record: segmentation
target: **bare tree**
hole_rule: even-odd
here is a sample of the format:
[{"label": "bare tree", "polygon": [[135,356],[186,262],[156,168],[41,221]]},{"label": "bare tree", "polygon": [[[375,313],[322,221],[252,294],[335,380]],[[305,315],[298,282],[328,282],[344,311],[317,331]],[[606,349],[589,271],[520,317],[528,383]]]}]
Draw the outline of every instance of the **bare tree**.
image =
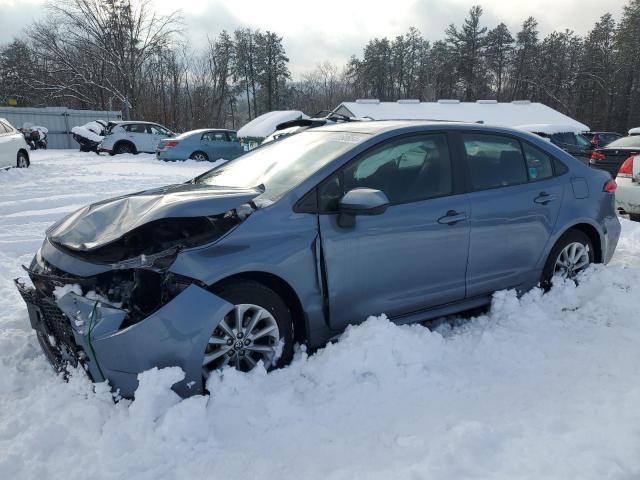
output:
[{"label": "bare tree", "polygon": [[166,16],[159,15],[150,8],[150,0],[57,0],[47,4],[49,15],[45,21],[35,23],[29,30],[28,34],[32,41],[44,75],[32,84],[33,88],[47,91],[50,96],[70,96],[88,104],[96,104],[96,93],[107,97],[110,104],[115,100],[127,110],[129,106],[135,110],[142,88],[146,68],[153,58],[172,46],[181,30],[182,18],[179,11]]}]

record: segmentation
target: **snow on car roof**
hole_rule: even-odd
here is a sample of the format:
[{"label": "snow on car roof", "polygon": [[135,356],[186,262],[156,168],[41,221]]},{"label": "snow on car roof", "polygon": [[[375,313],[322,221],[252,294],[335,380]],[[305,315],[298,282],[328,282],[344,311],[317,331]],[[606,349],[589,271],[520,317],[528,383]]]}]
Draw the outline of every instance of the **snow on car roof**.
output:
[{"label": "snow on car roof", "polygon": [[640,127],[634,127],[636,128],[631,128],[628,132],[629,135],[640,135]]},{"label": "snow on car roof", "polygon": [[251,137],[258,138],[264,138],[268,136],[276,130],[276,126],[284,122],[309,117],[302,112],[297,110],[286,110],[284,111],[272,111],[259,116],[249,122],[237,131],[237,136],[241,138]]},{"label": "snow on car roof", "polygon": [[583,133],[585,130],[574,125],[543,124],[529,124],[525,125],[517,125],[513,127],[513,128],[525,131],[532,133],[542,133],[547,135],[551,135],[559,133]]},{"label": "snow on car roof", "polygon": [[366,117],[377,120],[411,119],[416,120],[434,120],[472,122],[481,122],[488,125],[511,127],[527,124],[542,124],[571,125],[582,131],[588,131],[589,127],[563,114],[544,104],[525,100],[509,102],[498,102],[494,100],[479,100],[475,102],[461,102],[457,100],[439,100],[435,102],[421,102],[417,100],[399,100],[395,102],[381,102],[375,99],[361,99],[354,102],[344,102],[333,111],[337,113],[347,113],[351,116]]}]

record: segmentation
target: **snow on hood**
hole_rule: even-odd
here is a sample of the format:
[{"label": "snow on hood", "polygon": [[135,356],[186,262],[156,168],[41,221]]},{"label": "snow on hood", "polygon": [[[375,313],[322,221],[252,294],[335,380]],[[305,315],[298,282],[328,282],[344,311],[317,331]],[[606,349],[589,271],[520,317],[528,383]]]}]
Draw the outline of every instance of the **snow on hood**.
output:
[{"label": "snow on hood", "polygon": [[201,217],[221,214],[248,202],[262,193],[259,189],[244,189],[212,186],[199,184],[178,184],[140,192],[98,202],[78,210],[51,227],[47,233],[51,241],[76,251],[92,251],[119,239],[128,232],[150,222],[164,218],[189,217]]},{"label": "snow on hood", "polygon": [[104,138],[103,136],[99,135],[91,130],[82,126],[76,126],[71,129],[72,133],[73,133],[81,137],[83,137],[98,143],[102,141]]},{"label": "snow on hood", "polygon": [[287,110],[285,111],[272,111],[259,116],[249,122],[237,131],[237,136],[241,138],[251,137],[260,138],[264,138],[270,135],[276,130],[276,126],[284,122],[309,117],[302,112],[295,110]]}]

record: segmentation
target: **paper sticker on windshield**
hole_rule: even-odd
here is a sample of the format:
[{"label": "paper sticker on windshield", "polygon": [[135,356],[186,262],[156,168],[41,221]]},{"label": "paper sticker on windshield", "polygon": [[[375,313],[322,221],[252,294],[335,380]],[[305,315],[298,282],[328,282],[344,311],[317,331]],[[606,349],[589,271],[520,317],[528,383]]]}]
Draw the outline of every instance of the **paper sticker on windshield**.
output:
[{"label": "paper sticker on windshield", "polygon": [[340,133],[335,135],[331,137],[331,140],[344,143],[350,143],[354,144],[360,142],[367,137],[363,135],[344,133]]}]

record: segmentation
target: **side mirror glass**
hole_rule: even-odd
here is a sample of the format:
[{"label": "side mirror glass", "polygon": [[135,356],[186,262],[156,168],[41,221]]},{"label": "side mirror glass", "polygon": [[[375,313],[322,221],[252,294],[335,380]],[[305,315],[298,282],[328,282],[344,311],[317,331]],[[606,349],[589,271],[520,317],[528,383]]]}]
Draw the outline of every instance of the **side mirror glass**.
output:
[{"label": "side mirror glass", "polygon": [[389,205],[389,200],[385,193],[379,190],[367,188],[357,188],[349,191],[343,196],[339,203],[339,210],[338,225],[342,227],[353,227],[355,224],[355,215],[378,215],[384,213]]}]

